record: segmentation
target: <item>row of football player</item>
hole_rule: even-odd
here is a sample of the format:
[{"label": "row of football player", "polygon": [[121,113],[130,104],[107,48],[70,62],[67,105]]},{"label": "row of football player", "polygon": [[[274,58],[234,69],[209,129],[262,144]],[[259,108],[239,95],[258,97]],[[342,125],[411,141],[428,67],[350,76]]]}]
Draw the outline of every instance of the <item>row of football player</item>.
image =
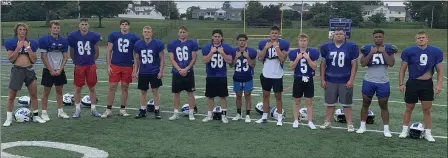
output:
[{"label": "row of football player", "polygon": [[[253,88],[253,75],[256,57],[263,63],[263,69],[260,78],[263,89],[263,111],[262,118],[255,123],[265,123],[269,109],[269,97],[271,90],[275,92],[278,117],[277,125],[282,126],[283,112],[281,95],[283,88],[283,63],[288,57],[291,61],[289,66],[294,72],[293,98],[295,98],[293,127],[298,127],[299,106],[301,98],[305,96],[310,119],[312,111],[312,99],[314,95],[314,83],[313,79],[317,66],[316,61],[320,55],[323,59],[320,66],[322,86],[325,90],[325,101],[327,106],[325,122],[320,128],[326,129],[331,127],[330,119],[335,110],[334,105],[339,102],[344,106],[349,132],[353,132],[354,128],[351,119],[351,106],[353,99],[353,80],[356,74],[359,51],[358,47],[354,42],[345,42],[345,32],[341,29],[337,29],[333,36],[333,41],[321,45],[320,52],[316,49],[307,47],[309,37],[305,35],[298,36],[298,48],[289,52],[289,41],[278,38],[279,28],[274,26],[270,31],[270,39],[261,41],[259,45],[259,52],[246,46],[247,35],[238,35],[239,47],[234,49],[222,41],[223,33],[220,29],[212,31],[212,42],[204,46],[202,50],[204,63],[207,69],[206,90],[205,94],[208,98],[208,115],[203,119],[204,123],[212,119],[212,111],[215,97],[220,97],[223,117],[222,122],[227,123],[227,105],[225,100],[228,95],[227,84],[227,63],[235,68],[233,88],[237,95],[237,120],[241,118],[242,94],[246,95],[246,121],[250,122],[250,93]],[[164,61],[164,45],[162,41],[150,38],[153,30],[149,27],[143,27],[144,40],[138,40],[138,36],[129,32],[129,21],[123,19],[120,23],[120,31],[112,32],[108,38],[107,58],[110,86],[108,94],[107,111],[101,116],[95,109],[96,102],[92,101],[92,116],[110,117],[114,94],[119,81],[122,83],[122,96],[127,96],[127,88],[133,77],[138,79],[138,87],[141,91],[140,101],[141,107],[140,111],[136,118],[146,117],[146,95],[150,84],[155,101],[155,116],[160,120],[158,88],[162,85],[161,79],[163,75]],[[403,61],[400,73],[400,90],[405,93],[405,99],[407,106],[403,123],[403,131],[400,137],[407,137],[410,115],[417,100],[428,101],[423,103],[424,115],[427,116],[432,103],[434,91],[431,78],[433,73],[429,70],[437,66],[438,80],[435,93],[440,93],[441,87],[441,62],[443,58],[443,54],[439,48],[427,44],[427,35],[419,32],[416,36],[417,45],[405,48],[401,56]],[[384,37],[384,32],[380,30],[373,33],[375,43],[361,47],[362,56],[361,65],[370,67],[363,82],[363,109],[361,113],[362,120],[366,120],[368,107],[375,92],[380,100],[382,113],[387,112],[387,101],[390,94],[389,81],[387,74],[387,67],[394,64],[393,55],[397,50],[395,46],[383,43]],[[76,111],[72,117],[76,118],[80,116],[80,91],[86,81],[90,91],[90,97],[95,98],[96,71],[95,61],[98,57],[98,48],[97,44],[100,38],[98,34],[88,30],[88,20],[81,19],[80,30],[72,32],[66,41],[71,48],[71,56],[75,65],[75,71],[74,75]],[[180,102],[179,93],[184,90],[188,92],[189,98],[189,105],[194,106],[194,76],[192,68],[196,61],[196,53],[198,46],[196,42],[187,38],[188,32],[187,27],[180,27],[179,32],[179,39],[168,42],[168,50],[173,68],[173,76],[172,91],[174,95],[174,114],[169,120],[179,119],[177,114]],[[430,130],[430,118],[425,117],[426,135],[427,140],[433,140]],[[388,115],[384,115],[383,119],[385,136],[391,136],[388,126]],[[125,111],[127,97],[122,97],[120,115],[129,116]],[[403,83],[405,70],[409,66],[410,75],[406,87]],[[45,39],[41,42],[45,51],[52,49],[51,45]],[[358,133],[363,133],[365,129],[365,121],[362,121]],[[61,69],[55,68],[50,66],[45,67],[60,73]],[[315,129],[314,123],[309,119],[308,127]],[[422,89],[414,85],[427,85]],[[65,49],[57,49],[61,55]],[[190,120],[194,120],[194,115],[190,113]],[[54,82],[58,76],[51,76]],[[63,46],[63,43],[53,45]],[[56,52],[50,50],[48,54]]]}]

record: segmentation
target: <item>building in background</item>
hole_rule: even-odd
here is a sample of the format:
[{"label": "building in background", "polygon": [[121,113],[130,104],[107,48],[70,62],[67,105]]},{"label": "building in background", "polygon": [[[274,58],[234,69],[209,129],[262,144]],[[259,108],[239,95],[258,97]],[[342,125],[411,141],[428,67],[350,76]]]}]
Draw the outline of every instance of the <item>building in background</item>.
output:
[{"label": "building in background", "polygon": [[362,9],[364,21],[368,21],[369,17],[375,14],[379,13],[383,13],[385,16],[387,21],[391,22],[392,21],[400,21],[404,22],[406,21],[410,21],[411,17],[410,17],[408,12],[406,11],[405,6],[388,6],[387,4],[385,5],[363,5]]},{"label": "building in background", "polygon": [[161,13],[156,10],[154,6],[144,6],[138,1],[133,1],[132,3],[128,4],[128,8],[127,8],[125,13],[123,14],[119,14],[118,17],[123,18],[133,18],[152,19],[160,19],[164,20],[165,18]]},{"label": "building in background", "polygon": [[196,9],[192,11],[192,19],[207,20],[223,20],[238,21],[242,21],[241,14],[243,8],[239,8],[221,9],[212,8],[208,8],[206,9]]}]

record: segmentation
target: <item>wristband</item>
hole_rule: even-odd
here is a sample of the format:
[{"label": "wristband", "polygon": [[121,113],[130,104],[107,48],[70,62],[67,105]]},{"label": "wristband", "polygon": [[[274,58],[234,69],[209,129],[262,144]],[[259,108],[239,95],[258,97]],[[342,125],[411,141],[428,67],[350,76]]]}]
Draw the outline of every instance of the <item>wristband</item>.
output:
[{"label": "wristband", "polygon": [[403,86],[403,84],[399,84],[399,86]]}]

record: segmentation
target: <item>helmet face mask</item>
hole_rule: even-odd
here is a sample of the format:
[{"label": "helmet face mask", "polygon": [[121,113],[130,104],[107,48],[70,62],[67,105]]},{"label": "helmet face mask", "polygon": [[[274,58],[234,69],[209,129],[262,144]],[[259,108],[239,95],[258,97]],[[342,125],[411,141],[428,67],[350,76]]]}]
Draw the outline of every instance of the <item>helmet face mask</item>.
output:
[{"label": "helmet face mask", "polygon": [[[278,119],[278,112],[276,107],[275,107],[271,109],[271,114],[270,114],[273,119],[276,120]],[[285,118],[286,113],[285,112],[283,108],[282,110],[282,116],[284,120]]]},{"label": "helmet face mask", "polygon": [[147,104],[147,112],[154,112],[155,108],[154,101],[153,99],[150,99]]},{"label": "helmet face mask", "polygon": [[346,120],[345,115],[343,109],[337,109],[334,114],[334,119],[336,122],[345,123],[346,123]]},{"label": "helmet face mask", "polygon": [[414,123],[410,126],[409,133],[409,137],[415,139],[420,139],[424,138],[424,134],[425,132],[423,124],[419,123],[420,122],[416,122]]},{"label": "helmet face mask", "polygon": [[299,116],[298,120],[308,120],[307,108],[301,108],[299,111]]},{"label": "helmet face mask", "polygon": [[372,112],[369,108],[368,113],[368,114],[366,122],[368,124],[373,124],[375,120],[375,116],[373,112],[373,110]]},{"label": "helmet face mask", "polygon": [[215,108],[213,110],[213,119],[216,120],[221,120],[222,118],[222,108],[219,106],[215,106]]}]

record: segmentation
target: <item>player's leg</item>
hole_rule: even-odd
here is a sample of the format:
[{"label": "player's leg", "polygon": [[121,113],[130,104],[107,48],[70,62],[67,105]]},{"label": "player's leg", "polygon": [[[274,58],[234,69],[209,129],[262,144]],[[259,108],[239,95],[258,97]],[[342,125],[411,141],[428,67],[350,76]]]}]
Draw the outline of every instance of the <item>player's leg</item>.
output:
[{"label": "player's leg", "polygon": [[406,107],[406,108],[403,115],[403,128],[401,134],[398,136],[401,138],[406,138],[409,134],[408,132],[409,128],[409,124],[413,110],[415,107],[415,105],[418,101],[418,86],[422,86],[417,82],[416,84],[415,80],[408,80],[406,83],[405,96],[404,101],[405,99]]},{"label": "player's leg", "polygon": [[114,102],[115,95],[117,87],[118,87],[118,83],[121,81],[123,72],[122,73],[120,67],[119,67],[112,64],[110,66],[112,70],[112,71],[109,76],[109,86],[107,94],[107,99],[106,103],[107,107],[106,110],[101,117],[104,118],[111,116],[112,116],[112,106]]},{"label": "player's leg", "polygon": [[144,117],[146,117],[147,107],[147,92],[149,88],[150,80],[150,75],[140,74],[138,76],[138,83],[137,87],[140,91],[140,102],[141,108],[140,106],[139,113],[134,117],[137,119]]},{"label": "player's leg", "polygon": [[[191,121],[195,120],[194,113],[195,109],[194,111],[195,107],[196,109],[195,104],[196,106],[195,101],[194,93],[193,91],[189,92],[187,91],[188,98],[189,110],[190,108],[189,113],[189,120]],[[179,97],[180,99],[180,96]]]},{"label": "player's leg", "polygon": [[376,88],[376,84],[368,81],[363,80],[362,91],[361,89],[362,95],[362,99],[363,97],[362,103],[362,107],[360,115],[361,117],[361,121],[359,129],[355,132],[358,133],[364,133],[366,130],[366,123],[368,111],[371,104],[372,99],[374,94],[375,94]]},{"label": "player's leg", "polygon": [[425,139],[432,142],[435,141],[431,133],[432,122],[431,119],[431,113],[432,103],[434,99],[434,88],[433,81],[430,79],[431,80],[421,81],[421,90],[419,94],[419,97],[421,101],[422,107],[423,116],[425,129]]},{"label": "player's leg", "polygon": [[34,122],[45,123],[46,121],[41,118],[38,114],[38,108],[37,89],[37,85],[36,83],[37,79],[35,75],[34,71],[29,71],[29,75],[28,73],[25,82],[25,84],[28,89],[29,94],[30,98],[30,102],[33,109],[33,120]]},{"label": "player's leg", "polygon": [[214,98],[218,96],[218,94],[215,86],[217,86],[216,82],[216,78],[208,77],[206,77],[206,86],[205,95],[207,98],[207,106],[208,110],[207,115],[202,121],[204,122],[208,122],[208,121],[212,120],[212,113],[214,105]]},{"label": "player's leg", "polygon": [[180,92],[182,91],[183,87],[182,83],[183,79],[182,77],[177,75],[173,75],[172,78],[172,86],[171,90],[173,94],[173,110],[174,112],[172,116],[168,118],[170,119],[168,120],[175,120],[179,119],[179,112],[178,110],[180,106]]},{"label": "player's leg", "polygon": [[378,101],[381,111],[381,115],[383,122],[384,128],[383,132],[385,137],[392,137],[392,136],[389,129],[389,116],[388,103],[388,99],[390,95],[390,83],[389,82],[382,84],[378,84],[377,95]]},{"label": "player's leg", "polygon": [[342,105],[344,109],[344,112],[347,123],[347,131],[350,132],[354,132],[354,128],[352,120],[352,113],[353,95],[353,87],[349,88],[346,87],[346,84],[338,84],[338,87],[340,102]]},{"label": "player's leg", "polygon": [[133,67],[131,66],[127,66],[129,67],[123,67],[119,68],[123,71],[121,71],[121,100],[120,115],[125,117],[130,115],[126,112],[127,101],[128,99],[128,94],[129,84],[132,83],[132,75]]},{"label": "player's leg", "polygon": [[332,83],[327,81],[326,87],[324,90],[324,98],[326,106],[326,114],[325,118],[324,123],[321,127],[321,129],[326,129],[331,128],[331,118],[334,113],[335,109],[335,104],[338,103],[338,96],[339,96],[338,92],[338,88],[336,83]]},{"label": "player's leg", "polygon": [[3,125],[5,127],[10,126],[13,120],[13,115],[12,111],[14,107],[14,101],[16,97],[17,93],[17,91],[21,90],[23,83],[25,79],[25,75],[20,73],[19,69],[13,66],[11,69],[10,79],[9,84],[9,88],[7,105],[6,107],[7,115],[6,119]]},{"label": "player's leg", "polygon": [[227,106],[226,97],[228,97],[229,96],[227,82],[227,77],[219,77],[221,78],[217,78],[217,82],[219,86],[218,88],[217,86],[218,94],[219,98],[220,96],[220,105],[222,109],[222,116],[221,121],[224,123],[228,123],[227,112]]},{"label": "player's leg", "polygon": [[42,111],[41,118],[46,121],[50,121],[48,114],[47,115],[48,98],[55,80],[55,76],[52,76],[47,68],[43,68],[42,73],[42,77],[41,84],[43,87],[42,97],[41,99],[42,107]]},{"label": "player's leg", "polygon": [[89,95],[91,103],[91,110],[92,116],[97,117],[101,117],[101,115],[96,109],[97,100],[96,93],[96,89],[95,87],[97,83],[97,75],[96,70],[96,66],[95,64],[87,67],[86,75],[86,79],[87,85],[89,89]]},{"label": "player's leg", "polygon": [[309,78],[308,82],[305,83],[305,87],[306,87],[304,91],[304,95],[307,108],[308,122],[308,127],[311,129],[316,129],[316,128],[313,122],[313,106],[312,99],[314,96],[314,82],[313,78]]},{"label": "player's leg", "polygon": [[[195,87],[195,82],[194,73],[195,72],[191,71],[187,74],[186,79],[186,83],[184,86],[184,90],[187,91],[188,99],[189,109],[189,120],[191,121],[195,120],[194,114],[196,107],[195,99],[194,95]],[[180,99],[180,96],[179,97]]]},{"label": "player's leg", "polygon": [[63,110],[63,88],[66,83],[67,85],[67,78],[65,72],[65,70],[63,69],[60,74],[60,75],[55,78],[55,84],[54,82],[55,87],[56,97],[58,109],[58,118],[63,118],[68,119],[69,117]]},{"label": "player's leg", "polygon": [[80,103],[81,101],[81,92],[82,88],[85,84],[86,76],[86,72],[87,66],[79,66],[75,65],[74,74],[74,79],[73,83],[75,87],[74,96],[75,108],[75,112],[72,117],[73,118],[79,118],[81,115]]},{"label": "player's leg", "polygon": [[283,88],[283,79],[281,78],[279,79],[273,79],[273,89],[275,96],[276,102],[276,106],[278,114],[277,119],[277,126],[282,126],[283,116],[282,94]]},{"label": "player's leg", "polygon": [[266,78],[262,75],[264,74],[260,74],[260,80],[262,88],[262,93],[263,111],[262,118],[254,122],[259,123],[267,123],[267,118],[270,106],[269,104],[270,94],[273,84],[271,80],[271,79]]},{"label": "player's leg", "polygon": [[7,112],[7,116],[5,121],[3,125],[5,127],[10,126],[12,122],[13,118],[12,110],[13,110],[14,105],[14,101],[18,90],[10,89],[9,90],[8,95],[8,99],[6,108]]},{"label": "player's leg", "polygon": [[162,85],[162,80],[157,78],[157,74],[153,74],[155,75],[150,75],[150,80],[151,90],[153,94],[154,102],[155,106],[154,104],[155,111],[154,109],[155,118],[157,119],[161,119],[160,110],[160,100],[159,87],[163,86]]},{"label": "player's leg", "polygon": [[301,83],[303,83],[302,82],[301,78],[298,78],[294,77],[293,88],[293,92],[292,97],[294,98],[293,111],[293,117],[294,121],[292,127],[294,128],[298,128],[299,126],[299,119],[300,115],[299,110],[300,110],[301,100],[303,96],[304,90],[304,88]]},{"label": "player's leg", "polygon": [[250,114],[251,104],[252,104],[251,99],[251,93],[253,89],[253,80],[247,82],[245,82],[243,90],[244,92],[245,101],[246,107],[246,111],[245,122],[249,123],[250,122],[251,122]]},{"label": "player's leg", "polygon": [[233,91],[235,92],[236,96],[236,102],[237,114],[232,120],[236,121],[242,118],[241,113],[242,103],[243,87],[244,82],[241,82],[233,81]]}]

